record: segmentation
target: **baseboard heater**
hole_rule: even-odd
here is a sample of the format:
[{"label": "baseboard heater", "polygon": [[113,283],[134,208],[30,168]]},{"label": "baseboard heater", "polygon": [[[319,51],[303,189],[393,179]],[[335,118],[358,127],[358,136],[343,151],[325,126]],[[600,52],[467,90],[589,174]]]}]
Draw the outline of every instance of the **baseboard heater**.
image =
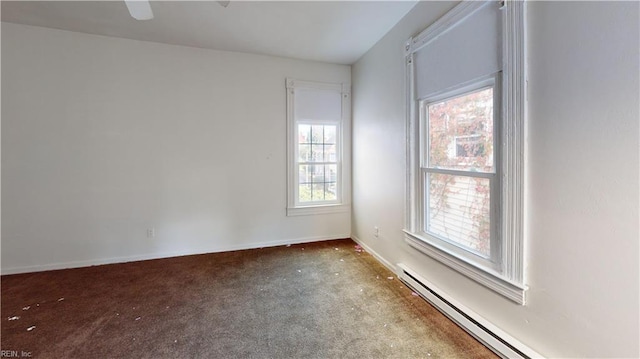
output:
[{"label": "baseboard heater", "polygon": [[397,268],[399,269],[398,277],[402,281],[466,331],[502,358],[521,358],[525,359],[534,358],[541,358],[542,356],[517,340],[493,325],[443,292],[403,264],[398,264]]}]

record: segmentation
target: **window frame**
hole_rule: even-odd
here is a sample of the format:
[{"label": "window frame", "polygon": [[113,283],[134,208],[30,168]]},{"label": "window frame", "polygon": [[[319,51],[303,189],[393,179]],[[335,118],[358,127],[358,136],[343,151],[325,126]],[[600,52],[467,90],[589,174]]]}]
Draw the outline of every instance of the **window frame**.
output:
[{"label": "window frame", "polygon": [[[500,272],[502,263],[501,259],[502,243],[499,230],[501,175],[501,169],[499,165],[502,150],[498,144],[500,138],[501,108],[500,74],[498,73],[432,95],[417,101],[419,106],[420,154],[420,178],[419,207],[421,220],[418,234],[432,244],[442,250],[453,253],[457,256],[475,264]],[[493,172],[489,172],[449,169],[444,168],[439,169],[429,163],[430,153],[430,140],[428,107],[433,104],[457,98],[484,90],[489,88],[493,89]],[[430,173],[435,173],[474,178],[483,178],[490,180],[490,253],[487,257],[478,252],[439,235],[428,231],[429,216],[428,212],[429,194],[427,188],[429,184],[427,177]]]},{"label": "window frame", "polygon": [[[341,135],[340,121],[330,122],[300,121],[295,121],[294,126],[294,131],[296,138],[299,133],[299,125],[320,126],[336,126],[336,132],[336,158],[336,162],[327,162],[326,160],[322,162],[303,162],[299,161],[299,156],[300,144],[297,140],[294,145],[295,148],[294,163],[295,170],[293,174],[294,178],[293,183],[298,184],[293,186],[294,194],[293,193],[295,208],[304,207],[339,205],[341,202],[342,193],[341,178],[342,174],[341,161],[340,162],[341,157],[342,147],[339,139]],[[315,166],[320,165],[332,165],[332,164],[336,165],[336,199],[332,200],[300,202],[299,189],[300,182],[299,173],[299,169],[301,165]],[[323,147],[325,144],[323,141]],[[327,182],[321,182],[325,184]]]},{"label": "window frame", "polygon": [[494,119],[498,108],[501,113],[499,122],[494,123],[494,131],[498,129],[500,137],[495,138],[496,149],[494,160],[500,183],[499,197],[497,233],[500,237],[500,252],[497,258],[499,265],[491,266],[474,261],[447,248],[442,247],[421,232],[422,200],[421,142],[420,103],[416,97],[415,54],[432,40],[461,23],[488,2],[464,1],[416,36],[409,39],[405,44],[407,129],[407,162],[405,208],[405,241],[408,245],[513,301],[524,306],[526,302],[525,266],[524,217],[524,151],[526,100],[525,4],[523,0],[507,0],[502,2],[489,1],[500,4],[502,33],[499,43],[502,55],[502,75],[495,79],[501,93],[499,107],[494,108]]},{"label": "window frame", "polygon": [[[286,212],[287,216],[311,215],[350,212],[350,184],[351,180],[350,146],[350,83],[329,83],[299,80],[287,77],[286,81],[287,125],[287,205]],[[336,125],[336,165],[337,169],[336,188],[336,200],[327,201],[299,202],[299,157],[298,128],[300,124],[313,125]],[[296,96],[296,90],[305,90],[303,89],[337,92],[341,98],[341,117],[335,121],[325,121],[303,120],[298,121],[295,117]]]}]

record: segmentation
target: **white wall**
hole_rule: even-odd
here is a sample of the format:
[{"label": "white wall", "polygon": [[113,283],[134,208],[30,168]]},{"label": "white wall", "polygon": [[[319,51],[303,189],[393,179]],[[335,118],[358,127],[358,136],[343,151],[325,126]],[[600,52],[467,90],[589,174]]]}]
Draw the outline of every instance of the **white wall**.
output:
[{"label": "white wall", "polygon": [[[2,274],[174,255],[209,252],[329,238],[342,238],[350,236],[350,213],[286,217],[286,118],[285,77],[328,82],[350,82],[350,67],[288,59],[166,45],[2,23]],[[146,229],[154,226],[156,238],[147,238]]]},{"label": "white wall", "polygon": [[[424,2],[418,5],[353,67],[353,98],[354,140],[353,235],[391,264],[405,263],[466,306],[540,353],[548,357],[638,357],[639,275],[638,189],[639,185],[639,3],[591,2],[587,3],[537,2],[528,4],[529,60],[529,98],[526,176],[526,237],[528,248],[528,305],[518,306],[408,247],[402,239],[405,170],[405,117],[403,44],[408,37],[416,34],[453,7],[456,3]],[[380,238],[373,237],[373,226],[380,226]]]}]

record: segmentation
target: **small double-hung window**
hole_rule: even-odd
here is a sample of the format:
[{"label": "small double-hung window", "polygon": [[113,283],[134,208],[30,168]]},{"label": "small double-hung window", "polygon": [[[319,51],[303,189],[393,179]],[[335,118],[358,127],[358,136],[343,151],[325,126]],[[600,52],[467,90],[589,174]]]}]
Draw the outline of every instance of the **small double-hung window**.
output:
[{"label": "small double-hung window", "polygon": [[348,85],[294,80],[287,78],[288,168],[288,215],[297,215],[340,212],[348,211],[350,169],[348,163],[349,155],[346,150],[349,136],[348,132],[350,95]]},{"label": "small double-hung window", "polygon": [[338,186],[339,170],[337,136],[339,132],[338,123],[330,124],[314,124],[313,120],[306,123],[302,121],[297,123],[296,163],[298,179],[297,184],[297,194],[296,198],[299,205],[312,204],[331,204],[338,202]]}]

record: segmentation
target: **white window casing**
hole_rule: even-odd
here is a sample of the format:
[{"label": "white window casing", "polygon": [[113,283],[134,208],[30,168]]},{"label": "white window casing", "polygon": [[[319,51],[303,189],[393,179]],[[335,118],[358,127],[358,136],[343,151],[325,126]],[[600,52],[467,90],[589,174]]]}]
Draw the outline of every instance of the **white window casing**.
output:
[{"label": "white window casing", "polygon": [[[505,1],[464,1],[418,35],[409,39],[405,45],[407,98],[407,168],[405,241],[412,247],[514,301],[524,305],[526,291],[524,265],[523,210],[525,95],[525,5],[521,0]],[[425,110],[429,104],[483,88],[489,86],[494,89],[493,144],[494,173],[467,173],[430,166],[424,160],[424,146],[428,142]],[[424,174],[433,172],[465,176],[470,178],[483,177],[491,181],[491,251],[484,256],[425,231],[427,204]],[[455,152],[456,140],[451,150]]]},{"label": "white window casing", "polygon": [[[287,116],[287,216],[350,212],[350,207],[350,100],[350,84],[304,81],[288,78],[286,82]],[[309,137],[302,142],[300,132],[309,129]],[[324,133],[335,133],[329,141]],[[324,191],[316,192],[316,186],[324,186]],[[315,138],[320,132],[322,140]],[[315,196],[318,192],[323,195]]]}]

